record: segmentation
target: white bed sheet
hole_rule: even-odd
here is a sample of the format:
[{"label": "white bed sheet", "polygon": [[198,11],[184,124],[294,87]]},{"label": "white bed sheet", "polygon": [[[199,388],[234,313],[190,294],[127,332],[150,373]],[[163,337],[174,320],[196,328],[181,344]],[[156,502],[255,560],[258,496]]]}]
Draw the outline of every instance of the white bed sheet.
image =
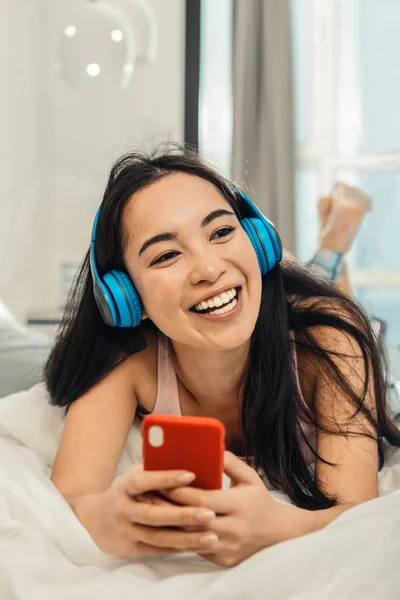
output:
[{"label": "white bed sheet", "polygon": [[[192,554],[163,557],[134,561],[121,559],[104,554],[97,547],[48,478],[63,427],[62,410],[49,405],[46,391],[41,383],[30,390],[0,399],[0,600],[100,600],[221,599],[309,599],[394,600],[400,598],[400,453],[393,453],[388,465],[380,475],[381,497],[349,510],[321,531],[268,548],[232,569],[220,568]],[[117,475],[141,460],[140,428],[134,424],[118,468]]]}]

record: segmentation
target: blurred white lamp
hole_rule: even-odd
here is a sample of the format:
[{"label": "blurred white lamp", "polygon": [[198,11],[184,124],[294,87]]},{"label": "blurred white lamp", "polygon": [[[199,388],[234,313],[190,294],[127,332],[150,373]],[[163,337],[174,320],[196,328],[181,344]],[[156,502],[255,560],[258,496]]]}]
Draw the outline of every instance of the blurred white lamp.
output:
[{"label": "blurred white lamp", "polygon": [[[154,59],[157,51],[157,27],[154,13],[146,0],[129,0],[125,5],[121,2],[112,4],[102,0],[91,0],[85,2],[81,8],[72,12],[61,33],[59,42],[57,67],[64,81],[72,88],[79,90],[92,90],[99,91],[125,88],[129,85],[136,62],[148,62]],[[146,50],[138,50],[134,30],[135,12],[139,9],[138,21],[143,18],[147,22],[148,38]],[[139,40],[143,45],[143,21],[140,26]]]}]

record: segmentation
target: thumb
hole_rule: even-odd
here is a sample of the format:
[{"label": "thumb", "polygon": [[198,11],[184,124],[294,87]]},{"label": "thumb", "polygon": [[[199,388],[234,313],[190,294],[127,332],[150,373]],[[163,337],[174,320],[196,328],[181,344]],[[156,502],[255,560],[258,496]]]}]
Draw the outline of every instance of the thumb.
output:
[{"label": "thumb", "polygon": [[235,455],[229,451],[224,451],[224,472],[231,480],[231,486],[241,483],[259,483],[259,476],[254,470]]}]

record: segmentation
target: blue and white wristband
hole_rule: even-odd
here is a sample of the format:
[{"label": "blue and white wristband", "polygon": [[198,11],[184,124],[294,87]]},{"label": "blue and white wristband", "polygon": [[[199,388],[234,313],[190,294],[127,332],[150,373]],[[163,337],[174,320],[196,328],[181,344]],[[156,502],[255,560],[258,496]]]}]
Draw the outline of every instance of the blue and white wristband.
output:
[{"label": "blue and white wristband", "polygon": [[327,249],[319,249],[311,260],[306,264],[310,267],[325,277],[335,281],[340,277],[343,267],[343,254]]}]

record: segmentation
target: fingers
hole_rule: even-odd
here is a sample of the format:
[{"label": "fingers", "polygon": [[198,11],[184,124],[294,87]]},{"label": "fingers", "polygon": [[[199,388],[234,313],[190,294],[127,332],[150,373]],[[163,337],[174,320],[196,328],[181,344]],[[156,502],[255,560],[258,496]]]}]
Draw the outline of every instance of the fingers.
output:
[{"label": "fingers", "polygon": [[229,451],[225,451],[224,456],[224,471],[231,479],[233,484],[246,483],[256,483],[261,481],[258,475],[255,470],[245,463],[235,455]]},{"label": "fingers", "polygon": [[125,489],[128,494],[133,496],[156,490],[166,490],[189,484],[195,480],[195,474],[181,470],[172,470],[170,471],[139,471],[135,473],[130,473],[125,482]]},{"label": "fingers", "polygon": [[141,494],[135,496],[135,500],[138,502],[152,505],[153,504],[152,500],[149,496],[148,494]]},{"label": "fingers", "polygon": [[207,508],[220,515],[225,514],[229,514],[236,511],[239,505],[239,498],[235,488],[220,490],[202,490],[190,487],[186,487],[163,491],[163,496],[179,505]]},{"label": "fingers", "polygon": [[141,557],[146,556],[150,556],[160,554],[170,554],[179,552],[176,548],[167,548],[163,547],[151,546],[142,542],[137,542],[134,546],[134,552],[132,555],[133,557],[137,556]]},{"label": "fingers", "polygon": [[149,525],[155,527],[171,527],[198,526],[203,524],[207,524],[216,517],[215,513],[211,510],[191,507],[186,507],[174,506],[166,502],[162,505],[155,505],[151,506],[141,502],[135,502],[129,509],[128,519],[136,524]]},{"label": "fingers", "polygon": [[137,541],[152,546],[156,546],[159,548],[174,548],[181,551],[192,551],[213,548],[218,544],[218,536],[214,533],[209,531],[197,532],[189,532],[148,527],[141,525],[135,525],[135,536]]},{"label": "fingers", "polygon": [[[190,550],[184,549],[179,550],[176,548],[168,548],[153,546],[146,544],[142,542],[137,542],[135,545],[135,549],[132,555],[133,557],[138,556],[142,557],[145,556],[151,556],[159,554],[175,554],[187,552]],[[200,548],[191,548],[190,551],[195,553],[199,555],[205,555],[216,556],[214,554],[210,554],[211,551],[215,551],[218,547],[218,543],[216,546],[210,547],[205,546]]]},{"label": "fingers", "polygon": [[223,516],[210,522],[207,526],[209,530],[213,532],[217,535],[220,540],[224,540],[226,542],[231,542],[239,539],[243,539],[246,535],[246,525],[245,521],[234,518],[227,516]]},{"label": "fingers", "polygon": [[[176,504],[168,500],[156,492],[148,492],[148,493],[136,495],[134,499],[137,502],[142,502],[146,504],[160,506],[173,506]],[[129,496],[130,501],[133,499]]]}]

